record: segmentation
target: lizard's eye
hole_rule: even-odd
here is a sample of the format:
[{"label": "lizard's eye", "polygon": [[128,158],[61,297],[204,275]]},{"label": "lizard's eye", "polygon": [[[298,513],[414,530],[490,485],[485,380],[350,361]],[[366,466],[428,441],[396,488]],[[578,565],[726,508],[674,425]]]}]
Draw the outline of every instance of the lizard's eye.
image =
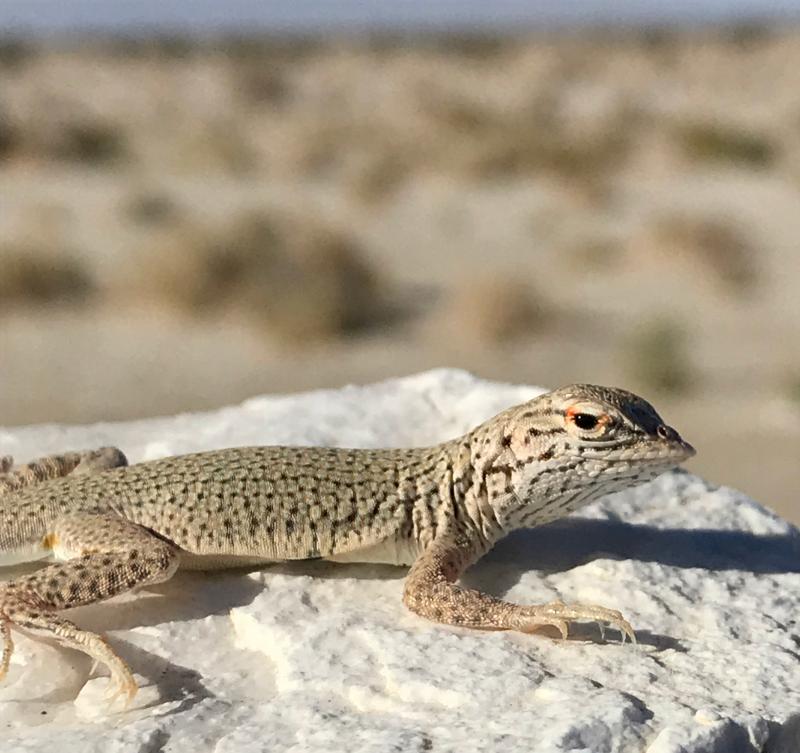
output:
[{"label": "lizard's eye", "polygon": [[579,429],[586,430],[591,430],[597,427],[599,420],[597,417],[591,414],[578,412],[571,415],[572,421]]}]

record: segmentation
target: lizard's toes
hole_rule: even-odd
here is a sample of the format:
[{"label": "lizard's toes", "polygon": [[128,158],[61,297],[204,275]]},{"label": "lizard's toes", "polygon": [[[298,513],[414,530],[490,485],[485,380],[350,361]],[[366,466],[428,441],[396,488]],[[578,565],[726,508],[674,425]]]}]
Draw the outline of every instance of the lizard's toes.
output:
[{"label": "lizard's toes", "polygon": [[543,627],[554,627],[560,634],[562,639],[566,640],[568,636],[568,621],[559,618],[538,614],[538,608],[524,608],[515,627],[518,630],[525,633],[531,633],[536,631]]},{"label": "lizard's toes", "polygon": [[122,708],[125,709],[131,704],[138,691],[138,687],[132,676],[122,677],[118,677],[113,674],[109,680],[109,686],[106,697],[109,706],[113,706],[118,699],[122,698]]},{"label": "lizard's toes", "polygon": [[542,614],[555,616],[568,621],[580,621],[604,623],[616,628],[621,631],[623,644],[626,637],[630,639],[632,643],[636,644],[636,638],[632,627],[619,611],[595,605],[568,605],[556,600],[542,607]]},{"label": "lizard's toes", "polygon": [[10,625],[9,621],[0,617],[0,637],[2,640],[2,656],[0,659],[0,681],[5,677],[9,669],[11,656],[13,652],[13,642],[11,636]]}]

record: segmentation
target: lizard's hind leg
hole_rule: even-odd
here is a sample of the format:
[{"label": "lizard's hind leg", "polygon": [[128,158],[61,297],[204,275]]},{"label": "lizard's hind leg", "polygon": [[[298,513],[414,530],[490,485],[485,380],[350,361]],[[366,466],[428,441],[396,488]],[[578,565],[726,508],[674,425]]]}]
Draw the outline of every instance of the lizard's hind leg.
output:
[{"label": "lizard's hind leg", "polygon": [[59,610],[95,603],[140,586],[165,581],[173,575],[179,564],[179,550],[171,543],[157,537],[144,528],[113,513],[99,512],[83,512],[65,516],[58,520],[51,534],[56,556],[68,560],[53,564],[34,573],[0,584],[0,637],[4,643],[0,665],[0,680],[7,671],[13,647],[10,635],[10,627],[22,628],[53,639],[66,646],[80,650],[109,668],[115,696],[123,693],[129,702],[138,689],[128,667],[114,652],[102,636],[83,630],[55,614]]},{"label": "lizard's hind leg", "polygon": [[5,492],[12,492],[41,482],[75,473],[95,473],[127,465],[127,458],[117,447],[104,447],[95,450],[70,452],[43,457],[15,468],[11,456],[0,457],[0,496]]}]

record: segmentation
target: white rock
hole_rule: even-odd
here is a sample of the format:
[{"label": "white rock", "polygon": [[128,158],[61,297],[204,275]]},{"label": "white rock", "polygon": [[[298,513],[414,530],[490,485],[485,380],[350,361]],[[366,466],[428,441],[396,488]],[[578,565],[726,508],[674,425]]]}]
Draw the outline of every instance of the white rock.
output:
[{"label": "white rock", "polygon": [[[17,654],[0,693],[1,751],[60,751],[229,753],[331,751],[496,751],[616,753],[735,753],[769,748],[784,753],[800,750],[800,535],[794,527],[734,490],[714,487],[680,471],[602,501],[548,527],[514,534],[467,574],[466,583],[521,602],[586,601],[621,609],[637,630],[639,646],[621,645],[614,630],[603,643],[596,625],[577,626],[570,642],[511,633],[480,633],[434,625],[409,614],[401,604],[402,568],[295,562],[248,573],[182,573],[160,587],[71,613],[83,627],[107,632],[113,645],[135,670],[142,689],[129,711],[97,715],[106,680],[89,679],[90,662],[79,654],[16,636]],[[0,430],[0,453],[14,453],[19,461],[58,450],[117,444],[134,460],[232,445],[288,443],[357,446],[426,445],[456,435],[507,406],[538,394],[540,389],[482,382],[462,372],[442,370],[364,387],[278,397],[260,397],[221,411],[134,422],[77,427],[43,426]]]}]

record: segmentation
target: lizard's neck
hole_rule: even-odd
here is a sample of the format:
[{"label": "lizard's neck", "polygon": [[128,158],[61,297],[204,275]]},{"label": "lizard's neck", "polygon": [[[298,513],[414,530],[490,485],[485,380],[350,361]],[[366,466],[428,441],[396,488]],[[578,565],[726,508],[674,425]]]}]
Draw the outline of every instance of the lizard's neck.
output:
[{"label": "lizard's neck", "polygon": [[659,469],[650,473],[633,468],[628,476],[604,473],[601,466],[594,467],[594,460],[571,453],[566,436],[551,435],[542,443],[541,452],[534,452],[524,460],[519,459],[513,452],[502,429],[493,422],[479,427],[459,441],[457,452],[461,466],[470,468],[474,481],[466,491],[463,505],[484,527],[486,538],[495,541],[515,529],[541,525],[562,517],[610,493],[648,481],[658,475]]}]

